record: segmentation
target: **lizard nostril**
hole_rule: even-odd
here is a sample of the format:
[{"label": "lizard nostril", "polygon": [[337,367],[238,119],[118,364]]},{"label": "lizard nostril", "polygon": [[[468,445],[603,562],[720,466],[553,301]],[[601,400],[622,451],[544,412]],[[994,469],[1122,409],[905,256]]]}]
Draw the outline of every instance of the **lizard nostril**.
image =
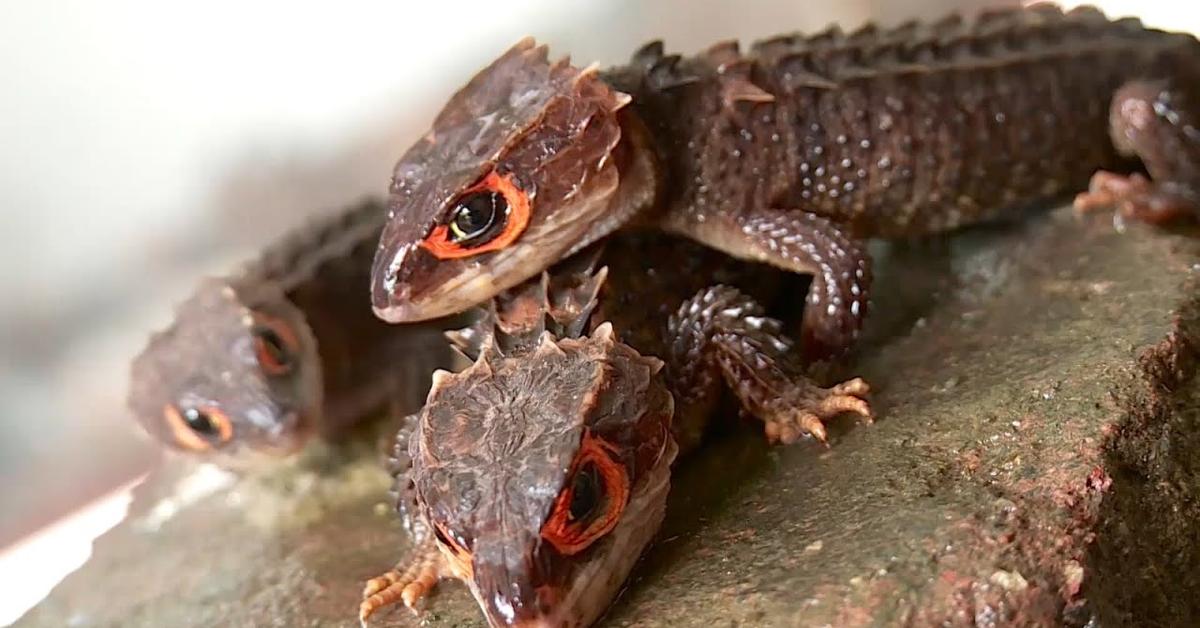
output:
[{"label": "lizard nostril", "polygon": [[411,291],[410,287],[406,283],[398,282],[397,275],[393,275],[391,288],[390,292],[393,297],[394,298],[402,300],[407,298]]},{"label": "lizard nostril", "polygon": [[374,304],[377,308],[389,307],[393,302],[406,300],[411,290],[407,282],[402,281],[403,270],[398,262],[393,261],[388,267],[381,281],[375,282],[371,291]]}]

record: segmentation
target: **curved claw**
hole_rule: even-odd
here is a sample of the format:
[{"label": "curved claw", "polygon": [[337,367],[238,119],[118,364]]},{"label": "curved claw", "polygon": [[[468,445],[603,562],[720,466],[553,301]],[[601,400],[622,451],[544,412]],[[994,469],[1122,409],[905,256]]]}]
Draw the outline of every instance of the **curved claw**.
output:
[{"label": "curved claw", "polygon": [[794,443],[807,434],[828,447],[828,437],[824,422],[843,413],[855,413],[867,422],[872,423],[874,419],[869,403],[864,397],[869,393],[869,385],[860,378],[855,378],[826,389],[813,386],[790,399],[784,400],[765,419],[764,431],[769,442],[788,444]]},{"label": "curved claw", "polygon": [[358,615],[360,624],[363,628],[367,627],[369,617],[382,608],[401,602],[416,614],[416,604],[432,590],[443,575],[441,564],[442,557],[436,548],[428,546],[423,548],[409,561],[398,565],[382,575],[368,580],[364,587]]},{"label": "curved claw", "polygon": [[1195,215],[1195,199],[1168,185],[1158,185],[1137,172],[1127,176],[1105,171],[1098,171],[1092,176],[1088,191],[1079,194],[1075,197],[1073,205],[1077,213],[1081,214],[1101,209],[1116,208],[1123,217],[1153,224],[1163,224],[1181,218]]}]

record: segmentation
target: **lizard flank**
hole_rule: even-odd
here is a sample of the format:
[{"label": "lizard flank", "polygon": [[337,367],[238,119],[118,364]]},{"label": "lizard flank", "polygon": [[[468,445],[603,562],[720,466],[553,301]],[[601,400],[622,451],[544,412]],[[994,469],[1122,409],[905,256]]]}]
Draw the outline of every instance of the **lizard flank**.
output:
[{"label": "lizard flank", "polygon": [[[803,328],[806,355],[832,357],[854,344],[867,311],[871,273],[863,239],[940,233],[994,217],[1006,208],[1083,190],[1096,170],[1102,170],[1079,206],[1117,204],[1129,215],[1155,222],[1196,213],[1200,181],[1200,143],[1193,90],[1200,81],[1200,44],[1191,36],[1147,29],[1135,20],[1110,20],[1092,7],[1068,12],[1041,5],[986,13],[969,22],[956,15],[934,23],[772,38],[741,52],[735,43],[721,43],[692,58],[667,55],[657,41],[639,50],[628,65],[602,71],[549,61],[546,48],[524,40],[478,74],[449,101],[426,137],[406,152],[395,168],[388,209],[391,217],[382,235],[372,277],[374,311],[390,322],[421,320],[463,310],[523,281],[621,226],[641,225],[679,234],[738,257],[813,276]],[[1129,169],[1131,155],[1139,158],[1151,177],[1112,175]]]}]

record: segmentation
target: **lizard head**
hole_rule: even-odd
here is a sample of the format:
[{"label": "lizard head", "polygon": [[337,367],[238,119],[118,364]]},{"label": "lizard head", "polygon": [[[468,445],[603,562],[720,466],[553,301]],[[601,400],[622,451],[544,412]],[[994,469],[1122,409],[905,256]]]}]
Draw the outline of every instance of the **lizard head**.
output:
[{"label": "lizard head", "polygon": [[589,336],[554,341],[547,331],[535,350],[508,357],[491,347],[468,369],[458,374],[439,372],[409,446],[410,474],[418,503],[452,572],[467,584],[492,626],[588,626],[612,601],[636,560],[661,525],[676,448],[670,429],[674,405],[661,376],[662,363],[614,340],[611,325],[603,324]]},{"label": "lizard head", "polygon": [[301,312],[291,305],[277,288],[260,287],[241,292],[218,280],[206,280],[192,296],[178,307],[173,325],[154,336],[132,365],[129,406],[146,431],[159,440],[181,450],[211,454],[232,454],[245,449],[279,453],[296,450],[313,430],[322,403],[321,370],[314,338]]},{"label": "lizard head", "polygon": [[461,312],[538,274],[552,264],[610,232],[651,201],[654,188],[650,151],[627,148],[618,114],[630,97],[609,87],[592,68],[577,69],[566,61],[548,62],[547,49],[526,38],[483,70],[449,100],[427,135],[408,150],[395,167],[389,198],[389,221],[382,233],[372,272],[372,300],[377,315],[390,322],[418,321]]}]

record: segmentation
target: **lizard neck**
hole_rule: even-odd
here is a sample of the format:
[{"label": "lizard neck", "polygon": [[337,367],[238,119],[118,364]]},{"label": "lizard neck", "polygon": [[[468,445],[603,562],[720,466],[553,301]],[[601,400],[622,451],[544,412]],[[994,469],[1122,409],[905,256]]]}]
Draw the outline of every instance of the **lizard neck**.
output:
[{"label": "lizard neck", "polygon": [[597,221],[581,240],[567,255],[573,254],[622,227],[650,225],[655,222],[656,208],[660,207],[665,173],[662,167],[661,153],[651,133],[639,115],[627,108],[621,112],[618,118],[621,128],[621,140],[613,152],[620,178],[619,187],[610,200],[605,218]]}]

